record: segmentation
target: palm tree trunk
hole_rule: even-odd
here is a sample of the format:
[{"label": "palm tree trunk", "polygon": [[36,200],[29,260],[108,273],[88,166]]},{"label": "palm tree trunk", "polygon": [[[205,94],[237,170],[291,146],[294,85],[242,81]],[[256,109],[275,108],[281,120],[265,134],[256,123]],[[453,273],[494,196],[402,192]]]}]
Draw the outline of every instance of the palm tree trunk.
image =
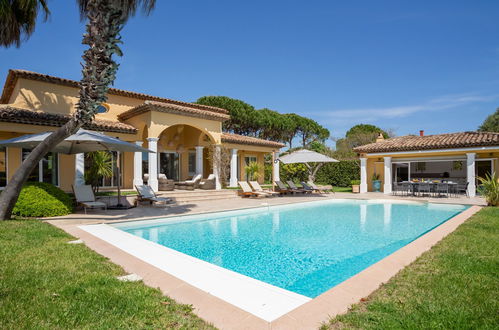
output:
[{"label": "palm tree trunk", "polygon": [[73,118],[64,125],[56,130],[37,146],[32,151],[13,176],[4,190],[0,195],[0,220],[10,219],[13,209],[23,185],[26,181],[30,173],[39,161],[55,146],[74,133],[85,124],[93,120],[98,106],[107,99],[107,93],[109,86],[113,83],[118,66],[112,59],[113,54],[121,55],[121,51],[118,46],[120,42],[119,34],[126,20],[126,14],[119,5],[119,1],[99,0],[88,1],[87,8],[87,14],[88,22],[82,43],[89,46],[82,56],[84,63],[80,85],[79,100]]}]

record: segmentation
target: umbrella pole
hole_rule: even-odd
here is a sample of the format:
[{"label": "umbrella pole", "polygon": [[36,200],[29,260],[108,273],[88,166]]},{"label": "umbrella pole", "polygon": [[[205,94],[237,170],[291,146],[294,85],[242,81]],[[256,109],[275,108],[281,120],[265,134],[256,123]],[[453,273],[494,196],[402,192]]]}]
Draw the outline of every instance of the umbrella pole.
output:
[{"label": "umbrella pole", "polygon": [[117,153],[117,169],[118,167],[117,176],[117,181],[118,179],[117,186],[117,197],[118,195],[117,207],[123,207],[123,205],[121,203],[121,172],[121,165],[120,163],[121,159],[120,155],[121,153],[119,150]]}]

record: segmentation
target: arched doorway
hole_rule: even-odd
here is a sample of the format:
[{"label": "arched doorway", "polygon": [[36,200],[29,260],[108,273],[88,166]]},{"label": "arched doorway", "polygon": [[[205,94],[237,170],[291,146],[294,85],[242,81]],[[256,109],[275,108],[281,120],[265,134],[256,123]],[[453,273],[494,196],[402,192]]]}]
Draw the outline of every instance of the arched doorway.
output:
[{"label": "arched doorway", "polygon": [[189,125],[175,125],[166,129],[160,134],[157,147],[158,157],[158,175],[163,175],[167,178],[177,181],[185,180],[197,174],[203,174],[204,177],[211,166],[207,160],[208,148],[214,141],[212,137],[208,134],[200,129]]}]

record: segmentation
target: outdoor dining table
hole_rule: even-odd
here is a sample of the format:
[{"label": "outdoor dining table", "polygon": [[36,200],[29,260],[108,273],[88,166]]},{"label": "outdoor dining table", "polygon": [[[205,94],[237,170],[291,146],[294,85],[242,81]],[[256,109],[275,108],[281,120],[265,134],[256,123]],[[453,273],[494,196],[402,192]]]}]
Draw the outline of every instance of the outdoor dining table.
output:
[{"label": "outdoor dining table", "polygon": [[[419,182],[408,181],[399,182],[402,184],[409,184],[411,188],[411,192],[414,197],[419,190],[420,189],[416,189],[419,185],[424,184],[429,184],[432,191],[433,191],[437,190],[435,189],[438,184],[448,184],[449,188],[453,188],[457,187],[458,184],[455,182],[440,182],[426,181],[428,182],[423,181]],[[449,189],[449,193],[451,193],[451,189]]]}]

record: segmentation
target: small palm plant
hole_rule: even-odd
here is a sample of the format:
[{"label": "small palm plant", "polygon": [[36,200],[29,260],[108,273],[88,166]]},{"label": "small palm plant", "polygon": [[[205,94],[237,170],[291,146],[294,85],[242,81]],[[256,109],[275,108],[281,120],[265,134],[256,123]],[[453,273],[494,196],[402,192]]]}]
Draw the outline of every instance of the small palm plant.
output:
[{"label": "small palm plant", "polygon": [[103,178],[108,178],[112,177],[113,173],[113,169],[112,156],[110,152],[102,151],[95,151],[87,154],[87,156],[90,160],[91,164],[89,169],[85,171],[85,181],[91,185],[95,193],[99,191],[98,190]]},{"label": "small palm plant", "polygon": [[486,178],[480,177],[477,178],[481,184],[478,188],[478,190],[485,198],[489,206],[499,206],[499,179],[496,174],[492,175],[488,174],[484,177]]},{"label": "small palm plant", "polygon": [[247,181],[253,180],[257,180],[261,175],[261,166],[256,162],[250,162],[247,166],[246,164],[245,170]]}]

